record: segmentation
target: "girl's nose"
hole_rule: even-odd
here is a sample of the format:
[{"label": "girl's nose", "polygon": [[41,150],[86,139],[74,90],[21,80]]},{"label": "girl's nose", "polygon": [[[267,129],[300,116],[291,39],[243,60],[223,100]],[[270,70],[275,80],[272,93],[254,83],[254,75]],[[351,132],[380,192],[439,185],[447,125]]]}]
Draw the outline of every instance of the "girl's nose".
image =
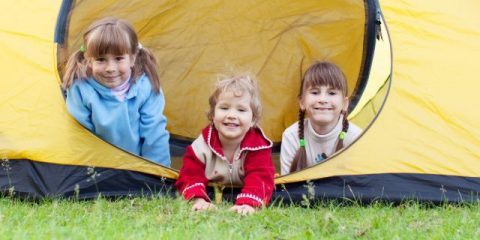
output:
[{"label": "girl's nose", "polygon": [[234,113],[234,111],[230,110],[229,110],[226,115],[228,119],[232,119],[236,117]]},{"label": "girl's nose", "polygon": [[107,62],[106,71],[112,72],[110,71],[115,71],[116,67],[116,65],[114,61],[109,61]]},{"label": "girl's nose", "polygon": [[319,94],[317,101],[322,103],[327,101],[327,95],[325,93],[320,93],[322,94]]}]

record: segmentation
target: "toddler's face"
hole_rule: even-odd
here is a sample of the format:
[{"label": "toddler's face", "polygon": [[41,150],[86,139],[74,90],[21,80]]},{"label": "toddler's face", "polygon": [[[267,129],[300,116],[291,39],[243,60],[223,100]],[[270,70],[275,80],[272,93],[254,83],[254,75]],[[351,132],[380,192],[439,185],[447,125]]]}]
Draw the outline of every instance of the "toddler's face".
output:
[{"label": "toddler's face", "polygon": [[93,76],[99,83],[108,88],[114,88],[119,86],[130,79],[131,73],[131,68],[134,64],[135,58],[129,54],[117,55],[110,54],[106,54],[95,58],[93,56],[89,62],[89,66],[91,67]]},{"label": "toddler's face", "polygon": [[336,125],[339,119],[342,110],[346,110],[348,106],[348,98],[344,96],[341,90],[335,89],[328,86],[314,86],[307,89],[303,94],[300,105],[302,109],[306,111],[307,116],[315,130],[318,134],[325,134],[331,131]]},{"label": "toddler's face", "polygon": [[227,91],[220,94],[214,110],[213,124],[219,133],[220,139],[223,145],[228,144],[239,144],[249,129],[254,125],[253,118],[253,113],[251,107],[251,96],[247,93],[243,93],[239,96],[231,91]]}]

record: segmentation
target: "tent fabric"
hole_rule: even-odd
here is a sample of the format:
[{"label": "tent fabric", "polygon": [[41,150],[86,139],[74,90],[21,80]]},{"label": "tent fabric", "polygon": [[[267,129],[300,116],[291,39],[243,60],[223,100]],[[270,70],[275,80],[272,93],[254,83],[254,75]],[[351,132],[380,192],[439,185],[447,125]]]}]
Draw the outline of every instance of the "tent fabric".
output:
[{"label": "tent fabric", "polygon": [[[194,140],[208,122],[205,113],[208,108],[208,98],[219,76],[233,72],[251,72],[257,76],[264,111],[261,123],[264,132],[276,143],[281,142],[281,132],[297,119],[298,113],[291,109],[298,109],[296,98],[301,75],[314,59],[327,59],[340,65],[346,74],[352,97],[356,99],[356,93],[363,90],[362,80],[368,76],[370,65],[367,56],[374,46],[367,45],[367,41],[373,42],[375,26],[368,27],[367,21],[374,22],[375,12],[372,1],[353,1],[347,0],[318,2],[309,0],[264,2],[256,0],[234,1],[174,1],[87,1],[74,1],[59,57],[60,65],[67,60],[69,53],[79,48],[83,41],[82,36],[83,30],[94,20],[113,15],[128,20],[137,30],[142,45],[152,49],[158,60],[161,82],[167,102],[165,112],[169,120],[168,129],[175,138]],[[196,116],[197,121],[192,121],[190,116]]]},{"label": "tent fabric", "polygon": [[73,166],[69,165],[45,163],[28,160],[17,160],[2,164],[4,167],[8,166],[10,174],[0,174],[0,182],[2,182],[2,189],[5,194],[26,199],[35,200],[39,200],[45,198],[56,198],[60,197],[74,199],[94,199],[100,196],[110,198],[141,196],[142,197],[149,197],[158,194],[169,196],[176,196],[176,191],[174,187],[175,180],[163,177],[127,170],[121,170],[109,168],[102,168],[91,166]]},{"label": "tent fabric", "polygon": [[[480,68],[480,62],[475,60],[480,53],[480,20],[477,13],[480,3],[473,0],[465,0],[461,4],[450,2],[399,0],[380,0],[392,48],[392,69],[391,79],[380,74],[383,84],[377,84],[364,107],[383,106],[364,134],[353,144],[323,163],[298,172],[275,179],[276,187],[274,198],[290,199],[299,203],[311,188],[316,189],[313,199],[338,198],[397,201],[411,197],[426,201],[476,201],[480,190],[480,114],[476,109],[476,95],[480,82],[476,81],[475,70]],[[12,189],[25,197],[74,196],[77,183],[85,199],[99,194],[97,188],[111,196],[120,196],[129,192],[139,194],[150,187],[168,195],[166,188],[173,184],[178,175],[178,171],[160,166],[121,150],[103,141],[79,125],[66,111],[59,85],[60,80],[57,68],[57,46],[53,40],[58,15],[62,3],[58,0],[48,1],[20,1],[0,3],[4,10],[0,18],[0,70],[2,74],[0,82],[0,154],[2,165],[0,169],[0,190],[5,193]],[[104,178],[97,187],[86,182],[90,176],[86,173],[91,168],[99,170]],[[350,66],[348,59],[362,59],[357,55],[341,58],[326,54],[343,66]],[[281,121],[280,125],[295,121],[294,116],[278,120],[271,116],[266,118],[266,122]],[[167,79],[177,79],[162,71],[166,93],[169,89]],[[295,109],[295,96],[285,100],[291,104],[284,109]],[[146,46],[153,46],[147,31],[143,37]],[[171,53],[164,63],[172,61],[182,62]],[[179,135],[188,136],[194,132],[177,130]],[[199,77],[206,78],[213,72],[200,72]],[[344,1],[353,6],[360,6],[359,1]],[[75,8],[80,8],[88,1],[78,1]],[[192,102],[199,102],[205,97],[191,98]],[[224,191],[224,197],[228,198],[232,192]],[[138,2],[133,7],[146,7]],[[95,16],[95,11],[88,11],[89,16]],[[272,128],[270,134],[281,132]],[[190,16],[185,12],[181,12],[181,17]],[[172,115],[170,122],[179,120]],[[114,3],[105,0],[107,7]],[[387,95],[385,101],[378,94]],[[183,95],[172,90],[171,94]],[[163,69],[172,69],[167,64]],[[85,19],[85,25],[92,19]],[[275,95],[272,101],[280,99]],[[306,42],[306,46],[316,42]],[[222,70],[218,65],[214,70]]]},{"label": "tent fabric", "polygon": [[[472,110],[476,102],[474,98],[478,83],[472,70],[480,68],[480,63],[474,60],[476,55],[480,53],[479,37],[480,31],[477,27],[480,20],[475,12],[480,6],[476,1],[466,1],[461,6],[451,3],[436,4],[432,1],[413,2],[409,1],[381,1],[382,10],[389,30],[393,49],[393,71],[391,87],[384,107],[377,119],[356,143],[352,145],[330,160],[309,169],[277,179],[277,183],[325,178],[325,177],[388,173],[431,174],[479,178],[480,170],[479,158],[480,154],[479,113]],[[430,182],[438,187],[448,186],[449,182]],[[480,192],[480,185],[475,189]]]},{"label": "tent fabric", "polygon": [[364,129],[368,128],[382,108],[389,91],[391,83],[391,77],[392,63],[391,44],[385,24],[379,15],[380,38],[376,40],[374,53],[368,79],[366,82],[365,90],[362,92],[362,96],[348,116],[349,120],[353,122],[358,126]]},{"label": "tent fabric", "polygon": [[414,200],[436,204],[450,202],[476,202],[479,198],[478,194],[479,190],[480,178],[473,178],[461,176],[453,176],[429,174],[388,173],[386,174],[368,174],[345,176],[335,176],[303,182],[297,182],[277,185],[277,189],[274,195],[276,200],[285,203],[293,203],[312,204],[317,201],[326,200],[336,200],[360,203],[370,203],[376,201],[399,203],[410,200]]},{"label": "tent fabric", "polygon": [[119,149],[95,136],[84,128],[67,112],[60,87],[60,82],[56,64],[56,51],[57,47],[53,40],[56,21],[61,1],[52,2],[47,4],[40,1],[35,3],[19,1],[11,6],[12,11],[7,11],[1,16],[0,31],[2,41],[0,47],[3,51],[0,57],[0,70],[2,77],[0,91],[0,153],[2,157],[10,160],[25,159],[41,162],[71,165],[91,166],[120,169],[126,169],[175,179],[179,174],[174,170],[165,168]]}]

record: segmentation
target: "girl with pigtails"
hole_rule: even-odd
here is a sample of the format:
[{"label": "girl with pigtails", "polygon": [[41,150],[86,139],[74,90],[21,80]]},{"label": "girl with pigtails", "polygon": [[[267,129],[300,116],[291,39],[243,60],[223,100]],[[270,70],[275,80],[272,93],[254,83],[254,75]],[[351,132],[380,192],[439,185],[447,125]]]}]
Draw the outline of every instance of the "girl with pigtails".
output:
[{"label": "girl with pigtails", "polygon": [[83,45],[69,57],[63,77],[63,87],[66,92],[66,102],[68,110],[82,125],[103,139],[125,150],[166,166],[170,166],[169,139],[169,134],[166,129],[166,118],[163,113],[165,105],[164,95],[161,89],[155,58],[152,52],[142,46],[138,41],[138,37],[132,26],[126,21],[113,18],[104,18],[91,24],[83,35]]},{"label": "girl with pigtails", "polygon": [[281,174],[284,175],[307,167],[323,161],[336,152],[349,145],[360,135],[362,131],[359,127],[348,121],[347,116],[347,111],[349,102],[347,84],[345,76],[338,66],[332,63],[326,62],[315,62],[306,71],[302,79],[299,96],[298,95],[300,105],[299,116],[299,121],[287,128],[282,135],[282,139],[280,159],[281,165]]}]

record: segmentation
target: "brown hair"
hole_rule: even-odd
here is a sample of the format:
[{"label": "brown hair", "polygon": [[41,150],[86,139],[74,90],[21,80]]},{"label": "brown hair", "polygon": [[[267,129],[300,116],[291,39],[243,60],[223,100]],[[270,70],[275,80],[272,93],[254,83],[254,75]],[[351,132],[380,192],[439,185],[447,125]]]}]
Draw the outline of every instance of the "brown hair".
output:
[{"label": "brown hair", "polygon": [[235,96],[241,96],[245,93],[248,93],[251,97],[251,101],[250,105],[252,110],[253,121],[256,127],[259,122],[261,116],[262,108],[261,104],[258,90],[256,82],[253,76],[246,74],[225,78],[218,81],[215,86],[214,92],[210,95],[209,100],[209,109],[207,113],[207,117],[209,121],[213,122],[215,107],[218,101],[218,98],[220,94],[228,91],[233,92]]},{"label": "brown hair", "polygon": [[[328,86],[341,91],[343,96],[347,96],[348,92],[346,77],[338,66],[329,62],[315,62],[307,69],[302,79],[298,98],[302,99],[305,91],[312,87],[319,86]],[[304,128],[305,110],[299,109],[298,133],[299,139],[303,143],[297,151],[294,157],[290,169],[290,173],[307,167],[307,158],[304,139]],[[344,138],[344,134],[348,131],[349,125],[347,118],[347,111],[342,110],[343,119],[342,126],[342,132],[338,140],[335,150],[335,152],[343,148],[344,146],[343,142]]]},{"label": "brown hair", "polygon": [[132,81],[135,82],[144,72],[149,78],[155,93],[160,93],[160,82],[157,70],[157,62],[152,52],[139,44],[137,35],[132,26],[127,22],[123,20],[108,17],[96,21],[89,26],[83,36],[83,44],[81,48],[73,53],[68,60],[66,66],[62,85],[63,89],[69,88],[75,80],[84,80],[91,76],[91,70],[88,66],[88,58],[93,57],[97,57],[108,53],[116,55],[128,54],[136,56],[135,62],[132,71]]}]

